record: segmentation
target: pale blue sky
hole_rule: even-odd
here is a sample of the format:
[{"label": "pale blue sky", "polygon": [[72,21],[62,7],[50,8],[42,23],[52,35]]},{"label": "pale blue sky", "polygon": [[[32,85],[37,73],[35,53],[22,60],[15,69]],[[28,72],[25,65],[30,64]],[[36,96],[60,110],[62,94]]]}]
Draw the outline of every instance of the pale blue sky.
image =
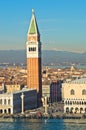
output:
[{"label": "pale blue sky", "polygon": [[43,49],[56,50],[63,50],[81,52],[86,51],[86,0],[0,0],[0,50],[21,49],[25,49],[26,45],[27,33],[31,17],[31,11],[33,7],[35,10],[36,17],[38,24],[39,29],[41,36],[42,47]]}]

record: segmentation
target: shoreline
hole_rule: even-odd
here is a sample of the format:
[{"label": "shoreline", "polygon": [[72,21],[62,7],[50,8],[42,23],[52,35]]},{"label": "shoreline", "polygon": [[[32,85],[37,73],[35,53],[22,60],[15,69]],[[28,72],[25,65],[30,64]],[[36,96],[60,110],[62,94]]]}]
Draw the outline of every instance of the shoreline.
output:
[{"label": "shoreline", "polygon": [[61,115],[55,115],[57,116],[49,115],[43,115],[39,116],[35,115],[23,114],[16,114],[12,115],[2,114],[1,116],[0,114],[0,119],[61,119],[68,120],[66,119],[71,120],[72,119],[77,120],[75,119],[82,120],[86,120],[86,115],[63,115],[65,114]]}]

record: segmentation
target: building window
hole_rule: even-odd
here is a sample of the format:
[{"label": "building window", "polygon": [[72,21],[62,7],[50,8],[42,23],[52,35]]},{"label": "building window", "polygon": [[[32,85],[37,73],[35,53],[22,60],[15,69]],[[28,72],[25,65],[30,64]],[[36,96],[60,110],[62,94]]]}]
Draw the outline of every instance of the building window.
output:
[{"label": "building window", "polygon": [[86,90],[84,90],[86,89],[82,90],[82,95],[86,95]]},{"label": "building window", "polygon": [[29,53],[31,51],[36,51],[36,47],[30,47],[29,49]]},{"label": "building window", "polygon": [[36,47],[35,48],[34,46],[33,51],[36,51]]},{"label": "building window", "polygon": [[6,106],[6,99],[4,99],[4,103]]},{"label": "building window", "polygon": [[33,48],[31,48],[31,51],[33,51]]},{"label": "building window", "polygon": [[66,109],[66,113],[69,113],[69,108],[67,107]]},{"label": "building window", "polygon": [[70,107],[70,113],[73,113],[73,108],[74,110],[73,106],[71,109]]},{"label": "building window", "polygon": [[30,47],[29,50],[30,52]]},{"label": "building window", "polygon": [[86,112],[86,107],[85,109],[85,114]]},{"label": "building window", "polygon": [[10,98],[8,101],[8,105],[10,105]]},{"label": "building window", "polygon": [[86,105],[86,102],[83,103]]},{"label": "building window", "polygon": [[84,108],[80,108],[80,113],[82,113],[83,109]]},{"label": "building window", "polygon": [[0,104],[2,104],[2,99],[0,99]]},{"label": "building window", "polygon": [[65,101],[66,106],[67,105],[67,101]]},{"label": "building window", "polygon": [[75,91],[72,89],[70,92],[71,95],[75,95]]}]

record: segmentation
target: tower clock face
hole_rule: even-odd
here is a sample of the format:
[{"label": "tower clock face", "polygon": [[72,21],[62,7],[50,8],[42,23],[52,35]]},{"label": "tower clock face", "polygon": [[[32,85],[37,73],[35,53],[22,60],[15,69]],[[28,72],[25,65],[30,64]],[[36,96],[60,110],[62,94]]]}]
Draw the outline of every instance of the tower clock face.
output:
[{"label": "tower clock face", "polygon": [[34,41],[34,37],[31,37],[31,41]]},{"label": "tower clock face", "polygon": [[32,36],[29,38],[31,42],[35,42],[36,40],[37,39],[33,36]]}]

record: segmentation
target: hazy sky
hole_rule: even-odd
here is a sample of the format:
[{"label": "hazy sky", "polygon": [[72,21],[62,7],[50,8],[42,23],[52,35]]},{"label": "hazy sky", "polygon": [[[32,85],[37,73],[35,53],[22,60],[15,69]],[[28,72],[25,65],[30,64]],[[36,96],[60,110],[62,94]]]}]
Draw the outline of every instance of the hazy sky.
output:
[{"label": "hazy sky", "polygon": [[36,9],[35,10],[36,17],[38,24],[39,29],[41,36],[42,48],[45,49],[61,50],[74,51],[79,52],[86,51],[86,0],[0,0],[0,50],[13,49],[25,49],[26,46],[27,34],[28,29],[32,13],[32,8]]}]

